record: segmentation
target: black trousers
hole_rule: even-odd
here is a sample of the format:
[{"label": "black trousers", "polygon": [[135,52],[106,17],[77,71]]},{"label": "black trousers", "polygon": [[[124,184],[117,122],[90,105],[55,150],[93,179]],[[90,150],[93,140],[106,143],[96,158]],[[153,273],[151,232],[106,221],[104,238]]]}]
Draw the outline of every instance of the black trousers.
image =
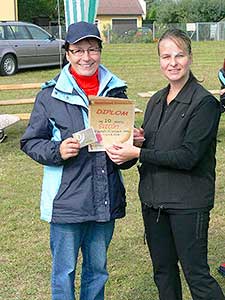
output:
[{"label": "black trousers", "polygon": [[192,296],[193,300],[225,300],[222,290],[216,281],[211,275],[207,261],[208,232],[209,220],[209,212],[196,212],[189,214],[180,214],[172,213],[166,210],[162,210],[159,217],[159,211],[142,204],[142,213],[144,222],[146,237],[153,265],[154,276],[154,280],[158,288],[160,300],[182,300],[182,290],[178,264],[178,260],[181,265]]}]

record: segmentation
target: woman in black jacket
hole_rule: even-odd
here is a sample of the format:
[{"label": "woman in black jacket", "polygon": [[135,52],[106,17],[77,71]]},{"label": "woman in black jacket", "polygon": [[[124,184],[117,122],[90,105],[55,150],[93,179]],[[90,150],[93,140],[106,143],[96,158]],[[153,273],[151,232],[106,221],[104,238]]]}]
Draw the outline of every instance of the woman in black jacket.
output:
[{"label": "woman in black jacket", "polygon": [[192,295],[193,300],[225,300],[221,289],[215,279],[211,276],[207,260],[207,246],[210,211],[214,205],[215,183],[215,165],[216,139],[220,115],[220,109],[218,101],[205,89],[200,85],[190,70],[192,60],[191,41],[184,31],[173,29],[165,32],[159,41],[158,48],[161,69],[163,74],[169,82],[168,86],[156,93],[149,101],[141,130],[135,129],[135,135],[144,141],[141,148],[124,144],[114,145],[107,150],[110,157],[115,163],[120,164],[137,157],[141,163],[140,170],[139,194],[142,204],[142,211],[147,241],[153,263],[154,279],[159,291],[160,300],[182,300],[182,293],[178,262],[180,263]]}]

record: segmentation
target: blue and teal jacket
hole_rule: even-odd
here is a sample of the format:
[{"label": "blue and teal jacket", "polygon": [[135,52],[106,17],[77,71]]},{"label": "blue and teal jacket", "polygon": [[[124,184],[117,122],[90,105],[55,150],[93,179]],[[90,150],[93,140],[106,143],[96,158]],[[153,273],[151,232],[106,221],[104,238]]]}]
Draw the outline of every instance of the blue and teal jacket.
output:
[{"label": "blue and teal jacket", "polygon": [[[89,127],[88,120],[88,99],[84,93],[79,87],[69,71],[69,63],[55,79],[45,83],[42,89],[37,95],[29,123],[27,128],[21,139],[21,149],[33,159],[44,166],[44,172],[41,199],[41,219],[55,223],[77,223],[91,221],[104,222],[124,216],[126,203],[125,198],[125,190],[122,181],[120,171],[117,166],[110,160],[105,152],[88,152],[87,147],[81,149],[78,156],[67,160],[63,160],[60,155],[59,149],[61,141],[71,136],[75,132],[83,129]],[[125,98],[126,84],[121,80],[109,71],[101,64],[99,67],[99,80],[100,84],[98,96],[116,97]]]}]

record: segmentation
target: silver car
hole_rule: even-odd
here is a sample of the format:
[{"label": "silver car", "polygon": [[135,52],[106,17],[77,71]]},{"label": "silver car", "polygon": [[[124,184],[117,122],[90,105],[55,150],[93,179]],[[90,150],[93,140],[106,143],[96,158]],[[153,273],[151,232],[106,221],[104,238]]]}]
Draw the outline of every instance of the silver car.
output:
[{"label": "silver car", "polygon": [[56,38],[38,26],[30,23],[22,22],[18,22],[0,21],[0,75],[12,75],[17,72],[18,69],[60,65],[62,62],[64,54],[64,49],[61,49],[65,42]]}]

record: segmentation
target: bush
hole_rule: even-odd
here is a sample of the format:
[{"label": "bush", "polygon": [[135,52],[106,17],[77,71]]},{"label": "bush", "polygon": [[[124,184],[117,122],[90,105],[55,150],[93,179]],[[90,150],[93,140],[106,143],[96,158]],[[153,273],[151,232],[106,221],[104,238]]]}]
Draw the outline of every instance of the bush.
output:
[{"label": "bush", "polygon": [[109,40],[108,37],[106,39],[110,41],[110,43],[118,44],[119,43],[149,43],[153,42],[153,39],[152,34],[150,31],[148,34],[144,34],[134,30],[130,30],[130,31],[124,33],[120,35],[114,32],[110,31],[109,30],[110,38]]}]

